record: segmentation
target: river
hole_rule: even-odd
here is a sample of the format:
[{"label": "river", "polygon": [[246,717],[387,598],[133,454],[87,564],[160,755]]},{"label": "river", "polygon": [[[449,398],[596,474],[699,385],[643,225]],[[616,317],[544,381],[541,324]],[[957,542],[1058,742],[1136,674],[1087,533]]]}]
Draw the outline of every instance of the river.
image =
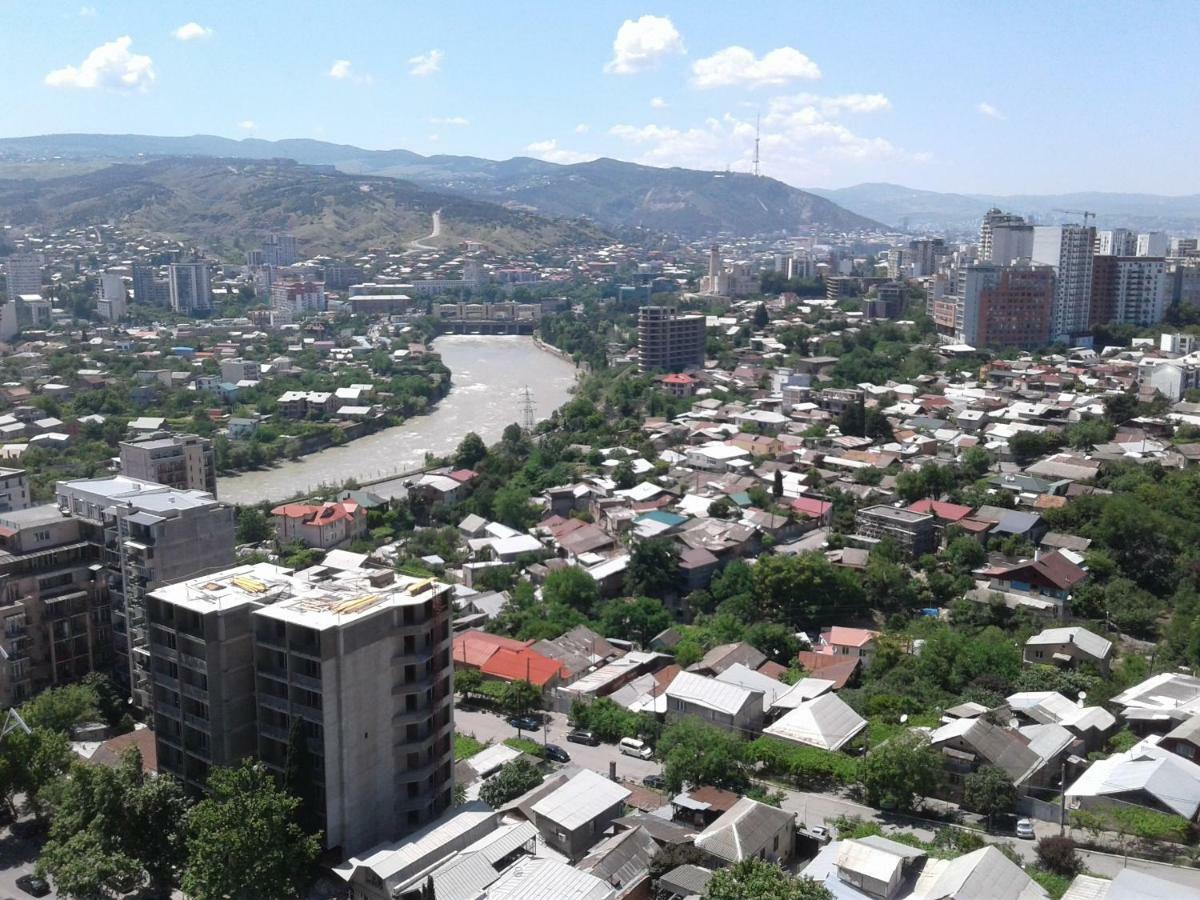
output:
[{"label": "river", "polygon": [[[452,373],[452,388],[431,413],[353,441],[266,469],[218,479],[218,499],[237,504],[280,501],[353,479],[366,483],[421,467],[428,452],[440,457],[450,455],[467,432],[474,431],[489,445],[499,440],[506,425],[523,420],[522,391],[527,384],[533,397],[536,419],[543,419],[568,400],[576,376],[572,364],[539,347],[528,336],[447,335],[437,338],[433,346]],[[403,493],[398,479],[371,486],[372,491],[388,497]]]}]

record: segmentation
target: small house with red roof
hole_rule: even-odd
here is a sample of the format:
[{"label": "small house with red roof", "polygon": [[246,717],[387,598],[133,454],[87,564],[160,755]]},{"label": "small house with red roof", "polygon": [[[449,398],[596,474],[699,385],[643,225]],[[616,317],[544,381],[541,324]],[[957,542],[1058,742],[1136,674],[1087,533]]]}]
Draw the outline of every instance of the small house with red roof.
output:
[{"label": "small house with red roof", "polygon": [[812,497],[802,496],[792,500],[790,506],[800,517],[816,521],[819,525],[826,525],[831,521],[833,506],[831,502]]},{"label": "small house with red roof", "polygon": [[562,663],[532,649],[533,641],[521,641],[480,631],[464,631],[454,637],[452,650],[454,666],[457,670],[472,669],[479,671],[484,677],[507,681],[527,681],[541,689],[555,686],[565,679],[566,671]]},{"label": "small house with red roof", "polygon": [[817,653],[839,657],[853,657],[862,659],[864,663],[869,663],[876,649],[876,643],[879,633],[873,630],[840,626],[833,626],[828,631],[821,633]]},{"label": "small house with red roof", "polygon": [[909,505],[907,509],[912,512],[922,514],[928,514],[934,517],[934,531],[940,545],[946,527],[953,525],[958,525],[971,514],[972,509],[966,506],[924,498]]},{"label": "small house with red roof", "polygon": [[272,510],[279,542],[286,543],[297,541],[309,547],[321,549],[330,549],[355,540],[367,533],[367,510],[361,505],[353,501],[345,500],[314,505],[295,503],[278,506]]},{"label": "small house with red roof", "polygon": [[1064,601],[1076,586],[1088,577],[1087,571],[1075,563],[1060,551],[1056,550],[1013,565],[995,566],[984,569],[981,574],[988,578],[992,586],[1007,591],[1045,596]]},{"label": "small house with red roof", "polygon": [[673,373],[662,377],[661,382],[667,393],[679,398],[687,398],[693,396],[697,383],[697,379],[684,373]]}]

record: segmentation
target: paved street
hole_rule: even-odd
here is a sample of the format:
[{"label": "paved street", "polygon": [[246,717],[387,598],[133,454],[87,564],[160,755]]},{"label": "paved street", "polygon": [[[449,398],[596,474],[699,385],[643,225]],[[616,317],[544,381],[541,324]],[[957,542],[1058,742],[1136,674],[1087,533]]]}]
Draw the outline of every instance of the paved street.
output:
[{"label": "paved street", "polygon": [[[25,819],[0,830],[0,898],[26,898],[30,896],[16,885],[16,879],[23,875],[32,873],[40,847],[39,841],[31,839],[31,819]],[[55,897],[56,893],[52,892],[46,896]]]},{"label": "paved street", "polygon": [[[620,754],[615,744],[604,744],[594,747],[566,742],[566,733],[570,730],[565,713],[550,713],[550,723],[548,727],[548,742],[563,747],[571,757],[572,763],[608,776],[610,763],[616,761],[618,779],[639,782],[645,775],[661,773],[661,764],[656,760],[645,761]],[[484,711],[465,711],[458,706],[455,710],[455,729],[462,734],[468,734],[483,742],[499,743],[508,738],[517,736],[517,731],[499,715]],[[542,732],[521,734],[542,743]]]}]

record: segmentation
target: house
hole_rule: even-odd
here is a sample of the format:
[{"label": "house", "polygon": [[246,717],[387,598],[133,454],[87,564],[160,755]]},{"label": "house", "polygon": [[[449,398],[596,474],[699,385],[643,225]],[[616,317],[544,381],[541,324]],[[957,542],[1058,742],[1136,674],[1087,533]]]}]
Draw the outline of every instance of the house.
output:
[{"label": "house", "polygon": [[345,543],[352,542],[367,534],[367,509],[352,501],[325,502],[319,506],[303,504],[286,504],[273,509],[272,514],[275,520],[278,541],[282,544],[298,541],[306,546],[321,549],[330,549]]},{"label": "house", "polygon": [[678,793],[671,800],[673,822],[692,824],[702,829],[714,822],[731,809],[741,798],[736,794],[710,786],[703,786]]},{"label": "house", "polygon": [[927,860],[913,891],[913,898],[944,898],[958,900],[1043,900],[1051,895],[1015,863],[994,846],[988,846],[954,859],[947,860],[933,859]]},{"label": "house", "polygon": [[1200,809],[1200,766],[1159,746],[1155,736],[1145,739],[1129,750],[1092,763],[1066,791],[1068,807],[1074,809],[1120,808],[1135,805],[1169,815],[1178,815],[1192,822]]},{"label": "house", "polygon": [[803,873],[830,887],[836,897],[844,896],[847,887],[854,889],[855,894],[863,897],[896,898],[907,881],[911,882],[927,857],[926,851],[879,836],[870,836],[861,839],[837,841],[825,846]]},{"label": "house", "polygon": [[958,524],[972,513],[971,507],[925,498],[911,504],[906,508],[911,512],[921,514],[928,514],[934,516],[934,530],[940,542],[947,527]]},{"label": "house", "polygon": [[515,651],[526,649],[532,645],[533,641],[521,641],[476,630],[469,630],[456,635],[453,640],[452,651],[452,659],[456,669],[470,669],[479,670],[499,649],[507,649]]},{"label": "house", "polygon": [[927,513],[919,513],[884,505],[877,505],[859,509],[855,516],[856,533],[872,543],[888,539],[892,540],[902,552],[913,558],[935,551],[934,517]]},{"label": "house", "polygon": [[1015,729],[1002,728],[982,718],[955,720],[934,730],[930,738],[932,748],[942,754],[945,773],[943,787],[952,799],[961,796],[965,777],[987,764],[1002,770],[1019,790],[1030,784],[1042,784],[1050,780],[1050,775],[1057,775],[1057,766],[1047,766],[1052,761],[1042,757],[1030,747],[1031,739]]},{"label": "house", "polygon": [[531,822],[535,825],[548,846],[572,860],[578,860],[600,841],[615,819],[623,815],[625,802],[631,793],[629,789],[589,769],[581,769],[547,791],[540,793],[529,808]]},{"label": "house", "polygon": [[778,720],[764,729],[764,734],[792,743],[816,747],[831,751],[839,750],[858,734],[867,727],[867,722],[839,697],[832,693],[825,693],[820,696],[801,703]]},{"label": "house", "polygon": [[1159,743],[1160,747],[1185,759],[1192,761],[1200,760],[1200,714],[1186,720],[1163,737]]},{"label": "house", "polygon": [[761,730],[764,714],[762,693],[690,672],[680,672],[666,689],[666,714],[669,722],[689,716],[695,716],[709,723],[743,736],[754,736]]},{"label": "house", "polygon": [[797,664],[808,673],[817,678],[834,681],[834,691],[844,688],[853,680],[863,662],[859,656],[836,656],[811,650],[800,650],[797,656]]},{"label": "house", "polygon": [[873,656],[876,648],[876,639],[880,634],[872,630],[839,626],[833,626],[830,630],[820,635],[817,652],[838,657],[856,657],[862,659],[864,664],[868,664]]},{"label": "house", "polygon": [[730,865],[751,858],[757,858],[783,865],[789,862],[793,856],[795,840],[795,814],[744,797],[695,837],[695,846],[713,857],[719,866]]},{"label": "house", "polygon": [[1056,551],[1037,555],[1032,559],[1008,565],[993,566],[984,569],[980,572],[999,590],[1049,597],[1058,600],[1066,600],[1074,588],[1088,577],[1087,571],[1067,558],[1062,551]]},{"label": "house", "polygon": [[620,898],[648,897],[650,888],[650,865],[661,848],[646,828],[640,827],[619,831],[596,846],[576,867],[580,871],[586,872],[618,890]]},{"label": "house", "polygon": [[1077,626],[1046,629],[1028,639],[1024,648],[1024,662],[1032,664],[1049,664],[1072,668],[1085,663],[1093,666],[1102,673],[1108,672],[1114,648],[1110,641],[1083,628]]},{"label": "house", "polygon": [[419,478],[409,489],[410,495],[432,506],[447,505],[452,505],[465,498],[469,489],[469,480],[460,480],[448,474],[426,473]]},{"label": "house", "polygon": [[689,667],[688,671],[704,675],[717,675],[734,665],[740,663],[750,669],[756,669],[766,661],[766,656],[750,644],[743,642],[736,642],[717,646],[709,650],[700,661]]},{"label": "house", "polygon": [[[485,893],[474,894],[445,892],[437,894],[438,900],[444,896],[459,897],[478,897],[482,900],[529,900],[533,898],[553,898],[557,900],[615,900],[619,896],[612,886],[593,875],[554,859],[534,856],[527,856],[519,859],[501,874],[497,880],[489,885]],[[448,887],[462,891],[461,882]]]},{"label": "house", "polygon": [[1172,730],[1179,724],[1200,713],[1200,678],[1177,672],[1165,672],[1153,676],[1110,699],[1112,704],[1122,707],[1121,715],[1135,731],[1143,733],[1150,731],[1166,732]]}]

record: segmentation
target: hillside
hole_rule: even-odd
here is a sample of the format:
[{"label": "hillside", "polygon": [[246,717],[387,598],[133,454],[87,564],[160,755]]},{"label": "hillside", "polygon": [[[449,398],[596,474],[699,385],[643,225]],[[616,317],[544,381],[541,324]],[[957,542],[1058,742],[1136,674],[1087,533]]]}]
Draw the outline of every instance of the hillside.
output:
[{"label": "hillside", "polygon": [[202,157],[225,156],[252,159],[290,158],[305,164],[330,165],[350,174],[396,176],[430,189],[527,209],[547,216],[573,218],[585,216],[604,227],[637,226],[696,239],[724,232],[740,236],[792,232],[809,227],[832,231],[878,230],[879,222],[839,207],[836,203],[769,178],[756,178],[750,175],[650,167],[608,159],[563,166],[521,156],[502,162],[466,156],[423,156],[404,150],[375,151],[312,140],[263,141],[254,138],[238,141],[212,136],[170,137],[77,134],[0,139],[0,161],[21,162],[32,160],[125,160],[143,157],[184,156]]},{"label": "hillside", "polygon": [[143,163],[116,163],[92,172],[47,179],[18,178],[0,180],[0,220],[17,225],[40,225],[52,228],[110,220],[150,233],[201,244],[223,253],[258,245],[267,231],[286,231],[296,234],[302,243],[332,254],[355,252],[369,246],[398,246],[429,234],[433,211],[441,210],[442,233],[434,242],[449,245],[465,239],[477,240],[502,251],[521,252],[608,239],[602,231],[590,225],[552,220],[497,205],[430,191],[406,181],[387,177],[357,176],[281,160],[166,158]]},{"label": "hillside", "polygon": [[1100,227],[1125,227],[1142,230],[1200,231],[1200,195],[1172,197],[1162,195],[1087,192],[1053,195],[1005,195],[944,193],[914,189],[888,183],[865,183],[842,189],[810,189],[814,193],[862,214],[898,227],[905,225],[912,231],[926,230],[976,232],[984,211],[993,206],[1025,215],[1040,224],[1053,224],[1062,221],[1079,221],[1079,214],[1064,213],[1060,210],[1087,210],[1097,213],[1093,223]]}]

